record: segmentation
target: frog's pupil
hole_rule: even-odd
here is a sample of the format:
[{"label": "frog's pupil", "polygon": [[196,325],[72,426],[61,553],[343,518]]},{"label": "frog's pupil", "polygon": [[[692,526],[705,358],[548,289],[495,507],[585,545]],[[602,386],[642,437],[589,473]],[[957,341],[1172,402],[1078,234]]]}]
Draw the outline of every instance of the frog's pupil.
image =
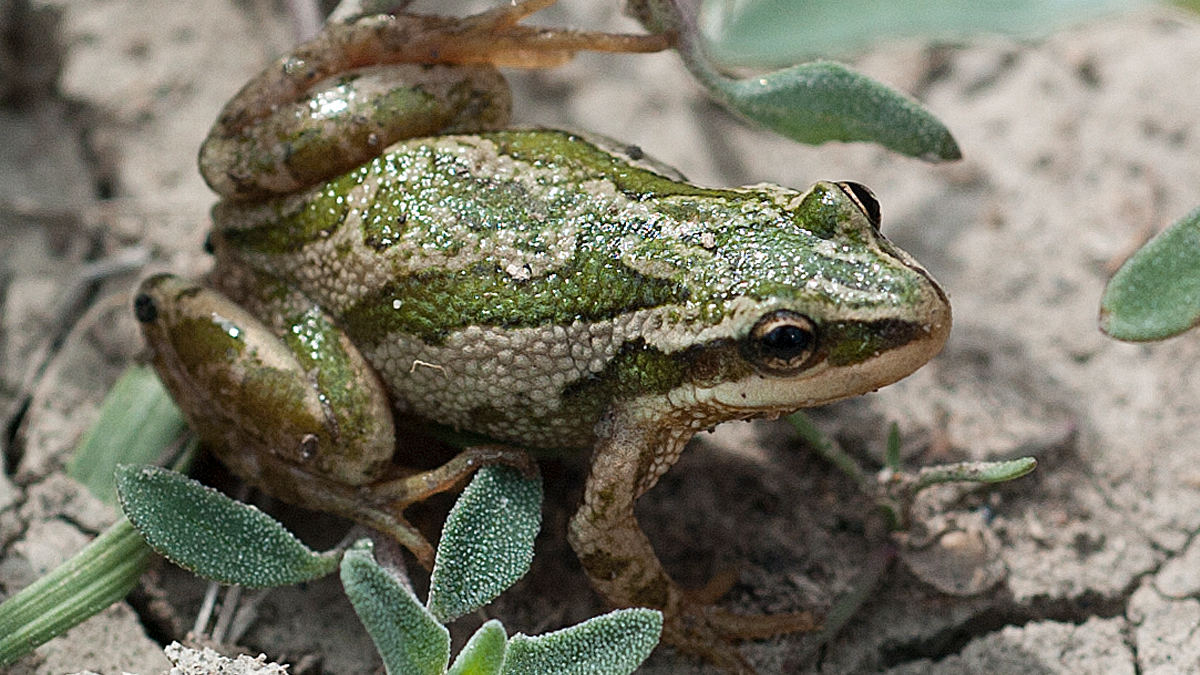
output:
[{"label": "frog's pupil", "polygon": [[805,355],[809,352],[812,346],[813,336],[809,331],[794,325],[787,325],[776,328],[763,336],[762,343],[766,354],[773,358],[789,361]]}]

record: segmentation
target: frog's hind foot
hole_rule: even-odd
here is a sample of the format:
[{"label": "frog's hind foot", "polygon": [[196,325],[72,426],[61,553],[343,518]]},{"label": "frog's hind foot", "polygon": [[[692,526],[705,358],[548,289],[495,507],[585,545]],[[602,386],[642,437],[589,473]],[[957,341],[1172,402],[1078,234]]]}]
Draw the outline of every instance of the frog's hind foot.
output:
[{"label": "frog's hind foot", "polygon": [[799,612],[764,615],[741,615],[715,607],[685,601],[679,612],[667,617],[663,632],[663,640],[683,652],[701,657],[733,675],[757,675],[756,669],[742,656],[735,643],[739,641],[761,639],[794,632],[811,632],[820,629],[822,623],[810,612]]},{"label": "frog's hind foot", "polygon": [[354,509],[353,517],[356,521],[390,535],[411,551],[421,565],[427,569],[432,569],[435,549],[419,531],[405,520],[401,514],[405,508],[439,493],[453,489],[460,485],[477,470],[485,466],[500,464],[516,468],[527,476],[535,476],[538,470],[535,461],[524,451],[504,446],[486,445],[468,448],[437,468],[377,482],[357,488],[362,501],[373,506]]},{"label": "frog's hind foot", "polygon": [[715,606],[730,590],[737,581],[738,575],[734,569],[719,570],[703,587],[695,589],[682,589],[684,608],[693,608],[704,613],[709,624],[713,626],[720,635],[729,640],[752,640],[765,639],[792,632],[811,632],[821,628],[821,623],[814,614],[806,611],[760,615],[742,615]]},{"label": "frog's hind foot", "polygon": [[728,640],[757,640],[770,638],[780,635],[797,632],[812,632],[822,628],[822,623],[813,613],[805,611],[758,615],[743,615],[713,607],[709,607],[704,610],[709,623],[715,627],[718,632]]},{"label": "frog's hind foot", "polygon": [[568,61],[579,51],[589,51],[619,53],[649,53],[661,51],[674,45],[676,37],[673,33],[640,35],[582,31],[558,28],[519,26],[521,20],[556,3],[558,0],[520,0],[463,19],[454,29],[456,37],[476,36],[483,38],[477,47],[465,50],[463,54],[472,54],[482,62],[497,66],[528,68],[541,68],[559,65]]},{"label": "frog's hind foot", "polygon": [[362,488],[372,503],[386,503],[390,509],[401,509],[439,493],[451,490],[462,483],[477,470],[485,466],[500,464],[516,468],[528,477],[538,475],[535,461],[524,451],[506,446],[494,445],[481,445],[465,449],[443,465],[433,469],[373,483]]}]

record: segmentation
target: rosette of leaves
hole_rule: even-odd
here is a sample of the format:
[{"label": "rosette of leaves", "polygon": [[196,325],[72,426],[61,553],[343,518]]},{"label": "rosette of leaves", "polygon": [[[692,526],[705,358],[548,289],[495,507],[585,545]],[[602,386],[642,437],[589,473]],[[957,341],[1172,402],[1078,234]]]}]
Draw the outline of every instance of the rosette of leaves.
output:
[{"label": "rosette of leaves", "polygon": [[525,574],[532,559],[534,538],[540,528],[541,478],[527,478],[511,467],[493,466],[480,469],[448,515],[436,555],[427,603],[421,603],[406,582],[374,560],[369,540],[361,540],[339,557],[337,552],[313,553],[277,521],[251,506],[239,503],[182,475],[155,467],[125,467],[118,470],[118,491],[125,514],[155,550],[184,568],[221,583],[260,587],[295,583],[327,574],[338,568],[347,594],[392,675],[506,675],[571,674],[624,675],[634,671],[658,643],[662,625],[661,613],[647,609],[618,610],[556,632],[538,636],[508,635],[498,620],[484,623],[451,664],[449,632],[443,624],[485,605]]}]

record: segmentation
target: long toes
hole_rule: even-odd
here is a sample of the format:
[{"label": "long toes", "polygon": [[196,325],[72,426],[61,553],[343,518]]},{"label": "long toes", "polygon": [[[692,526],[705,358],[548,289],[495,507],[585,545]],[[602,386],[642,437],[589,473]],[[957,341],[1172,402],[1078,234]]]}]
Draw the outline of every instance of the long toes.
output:
[{"label": "long toes", "polygon": [[664,626],[664,640],[682,651],[702,658],[735,675],[757,675],[756,671],[744,658],[735,645],[735,641],[762,639],[793,632],[811,632],[821,628],[821,622],[810,612],[801,612],[751,616],[736,614],[716,607],[685,603],[679,613]]},{"label": "long toes", "polygon": [[718,633],[700,617],[694,615],[690,617],[680,617],[679,621],[670,622],[664,626],[663,640],[682,652],[702,659],[718,667],[730,675],[758,675],[757,671],[747,662],[735,645]]},{"label": "long toes", "polygon": [[822,628],[822,621],[808,611],[759,615],[743,615],[711,607],[705,610],[707,621],[717,632],[728,640],[753,640],[769,638],[784,634],[798,632],[812,632]]},{"label": "long toes", "polygon": [[730,567],[719,571],[701,588],[684,590],[685,601],[691,604],[705,606],[715,604],[730,591],[739,578],[738,572]]}]

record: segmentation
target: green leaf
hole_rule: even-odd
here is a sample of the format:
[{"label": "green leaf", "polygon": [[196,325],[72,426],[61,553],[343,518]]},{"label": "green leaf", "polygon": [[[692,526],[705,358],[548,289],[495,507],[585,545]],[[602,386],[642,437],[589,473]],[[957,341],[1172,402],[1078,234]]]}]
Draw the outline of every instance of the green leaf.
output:
[{"label": "green leaf", "polygon": [[341,560],[341,577],[345,592],[383,659],[385,668],[390,675],[443,675],[449,662],[450,634],[399,580],[376,563],[372,555],[369,540],[360,540]]},{"label": "green leaf", "polygon": [[516,469],[500,465],[481,468],[457,501],[447,519],[438,548],[430,583],[428,608],[440,621],[447,622],[482,606],[493,599],[524,575],[532,561],[534,540],[540,528],[542,494],[541,477],[526,478]]},{"label": "green leaf", "polygon": [[148,565],[153,553],[127,519],[121,518],[71,559],[0,605],[0,670],[47,641],[89,618],[125,596],[133,587]]},{"label": "green leaf", "polygon": [[736,80],[713,74],[696,73],[716,96],[744,116],[784,136],[803,143],[816,144],[828,141],[866,141],[878,143],[894,151],[932,161],[960,159],[961,153],[948,128],[916,101],[880,83],[837,63],[826,61],[814,61],[770,73],[762,76]]},{"label": "green leaf", "polygon": [[187,427],[181,413],[152,369],[147,366],[135,366],[126,370],[106,396],[97,421],[84,436],[68,465],[66,473],[86,486],[93,494],[106,503],[117,504],[114,473],[118,464],[139,464],[154,463],[164,451]]},{"label": "green leaf", "polygon": [[894,471],[899,471],[901,468],[901,460],[900,453],[901,439],[898,424],[893,421],[890,426],[886,444],[884,466]]},{"label": "green leaf", "polygon": [[[0,605],[0,669],[123,598],[131,590],[154,554],[128,519],[121,518],[75,556]],[[68,472],[102,500],[116,501],[114,473],[117,461],[148,461],[160,458],[184,428],[183,419],[153,371],[147,367],[129,367],[106,397],[97,421],[81,441],[69,465]],[[185,469],[193,455],[185,449],[176,464]]]},{"label": "green leaf", "polygon": [[926,467],[919,471],[913,489],[913,495],[933,485],[948,482],[970,482],[987,484],[1009,481],[1026,475],[1034,470],[1037,464],[1036,459],[1029,456],[1012,460],[995,462],[965,462]]},{"label": "green leaf", "polygon": [[1108,283],[1101,301],[1099,328],[1113,338],[1129,341],[1161,340],[1181,333],[1200,323],[1200,209],[1197,209],[1153,238],[1127,260]]},{"label": "green leaf", "polygon": [[483,624],[469,640],[452,665],[447,675],[499,675],[505,659],[507,646],[507,635],[500,622],[493,619]]},{"label": "green leaf", "polygon": [[662,627],[662,614],[655,610],[635,608],[614,611],[562,630],[534,637],[517,634],[510,639],[508,651],[502,671],[502,675],[626,675],[633,672],[649,655],[660,639]]},{"label": "green leaf", "polygon": [[1001,2],[981,2],[977,0],[798,0],[704,0],[702,15],[703,32],[712,57],[723,63],[764,67],[797,62],[819,55],[846,54],[870,48],[882,40],[910,39],[931,40],[954,40],[981,33],[1042,34],[1105,14],[1153,4],[1150,0],[1005,0]]},{"label": "green leaf", "polygon": [[279,586],[302,582],[331,573],[337,566],[336,555],[314,553],[276,521],[252,506],[240,503],[183,475],[156,467],[124,465],[117,469],[117,490],[125,514],[155,550],[176,564],[201,576],[225,584],[235,584],[253,588]]},{"label": "green leaf", "polygon": [[697,25],[697,2],[678,0],[627,0],[627,11],[652,32],[673,31],[677,36],[676,50],[693,76],[719,100],[747,118],[793,140],[813,144],[829,141],[865,141],[878,143],[898,152],[931,161],[960,159],[962,153],[946,127],[913,99],[837,63],[818,61],[790,67],[761,76],[738,79],[727,77],[703,44]]}]

